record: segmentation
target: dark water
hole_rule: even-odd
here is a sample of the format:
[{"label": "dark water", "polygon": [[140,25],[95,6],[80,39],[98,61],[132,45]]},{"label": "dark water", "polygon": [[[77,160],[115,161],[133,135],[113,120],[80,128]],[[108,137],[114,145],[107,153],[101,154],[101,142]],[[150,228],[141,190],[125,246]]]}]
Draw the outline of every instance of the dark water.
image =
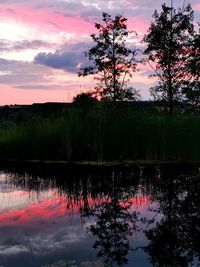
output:
[{"label": "dark water", "polygon": [[197,168],[173,166],[159,167],[94,170],[63,170],[59,173],[53,170],[49,173],[45,171],[8,171],[2,170],[0,174],[0,267],[62,267],[66,266],[75,267],[129,266],[144,267],[156,266],[163,267],[168,266],[172,267],[200,266],[200,176]]}]

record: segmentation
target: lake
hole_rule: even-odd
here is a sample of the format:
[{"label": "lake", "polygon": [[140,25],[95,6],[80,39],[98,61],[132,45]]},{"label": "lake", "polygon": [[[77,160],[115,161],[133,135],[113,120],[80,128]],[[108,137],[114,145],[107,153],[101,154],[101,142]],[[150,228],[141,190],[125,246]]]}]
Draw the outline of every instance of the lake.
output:
[{"label": "lake", "polygon": [[45,169],[39,168],[32,168],[2,169],[0,175],[0,267],[72,267],[134,266],[138,267],[165,266],[177,267],[200,266],[200,173],[197,167],[173,165],[166,166],[97,168],[76,167],[59,169],[54,167]]}]

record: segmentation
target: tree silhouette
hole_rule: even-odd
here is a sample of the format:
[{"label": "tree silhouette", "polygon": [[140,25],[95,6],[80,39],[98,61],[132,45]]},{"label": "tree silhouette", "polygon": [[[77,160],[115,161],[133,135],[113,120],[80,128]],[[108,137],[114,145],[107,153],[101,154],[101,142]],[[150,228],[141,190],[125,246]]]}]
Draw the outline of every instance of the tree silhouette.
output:
[{"label": "tree silhouette", "polygon": [[73,102],[73,104],[77,107],[83,107],[88,108],[93,107],[97,104],[98,100],[92,96],[90,92],[84,92],[79,94],[78,94],[74,97]]},{"label": "tree silhouette", "polygon": [[110,100],[114,102],[118,101],[127,100],[135,100],[138,96],[138,92],[134,89],[127,86],[127,83],[136,69],[136,50],[130,49],[127,45],[127,41],[128,37],[131,32],[127,30],[127,19],[120,15],[113,18],[107,13],[103,13],[103,24],[96,23],[95,26],[99,33],[97,34],[92,34],[91,37],[96,45],[90,49],[86,52],[86,56],[92,61],[92,65],[88,67],[82,69],[79,75],[86,76],[94,73],[97,84],[95,88],[94,95],[103,100]]},{"label": "tree silhouette", "polygon": [[200,250],[198,241],[200,237],[200,231],[199,227],[200,221],[200,200],[198,190],[200,189],[199,176],[195,177],[185,176],[177,176],[165,170],[157,184],[157,191],[158,193],[155,200],[159,202],[158,212],[163,215],[162,219],[153,227],[146,231],[146,235],[150,242],[144,250],[151,256],[151,261],[154,267],[155,266],[186,267],[193,262],[194,258],[200,258]]},{"label": "tree silhouette", "polygon": [[148,57],[148,63],[154,71],[154,76],[156,76],[159,81],[157,86],[151,88],[151,93],[156,100],[164,100],[167,104],[170,113],[173,113],[175,102],[181,98],[182,94],[182,85],[185,79],[189,80],[188,73],[188,67],[186,63],[190,56],[191,48],[191,44],[194,35],[193,14],[192,7],[188,4],[185,8],[176,10],[173,6],[170,7],[163,3],[162,10],[159,14],[157,9],[154,14],[155,21],[151,23],[148,33],[144,36],[143,40],[147,45],[145,53]]}]

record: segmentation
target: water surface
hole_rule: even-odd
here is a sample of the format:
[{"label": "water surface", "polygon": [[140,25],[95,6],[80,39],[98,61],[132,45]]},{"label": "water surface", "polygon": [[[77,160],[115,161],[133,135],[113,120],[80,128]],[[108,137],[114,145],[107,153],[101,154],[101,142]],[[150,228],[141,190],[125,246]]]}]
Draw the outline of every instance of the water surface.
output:
[{"label": "water surface", "polygon": [[60,172],[33,171],[21,170],[16,171],[2,170],[0,176],[0,266],[7,267],[32,267],[101,266],[134,266],[138,267],[165,266],[183,267],[190,266],[200,266],[200,197],[199,193],[200,185],[200,177],[196,168],[181,168],[177,166],[113,169],[67,170]]}]

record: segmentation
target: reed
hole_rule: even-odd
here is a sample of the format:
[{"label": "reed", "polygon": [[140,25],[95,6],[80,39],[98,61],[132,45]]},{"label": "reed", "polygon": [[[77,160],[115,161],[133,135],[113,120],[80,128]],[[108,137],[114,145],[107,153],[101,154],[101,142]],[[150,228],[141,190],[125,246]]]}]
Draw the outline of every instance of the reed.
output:
[{"label": "reed", "polygon": [[141,111],[136,111],[130,108],[118,108],[120,107],[106,108],[101,107],[92,109],[76,108],[71,108],[68,113],[55,116],[45,117],[37,116],[20,123],[14,123],[8,122],[0,125],[0,155],[2,159],[27,159],[50,160],[93,160],[97,161],[110,160],[149,160],[200,161],[200,116],[191,114],[187,115],[175,114],[173,117],[165,113],[160,113]]}]

